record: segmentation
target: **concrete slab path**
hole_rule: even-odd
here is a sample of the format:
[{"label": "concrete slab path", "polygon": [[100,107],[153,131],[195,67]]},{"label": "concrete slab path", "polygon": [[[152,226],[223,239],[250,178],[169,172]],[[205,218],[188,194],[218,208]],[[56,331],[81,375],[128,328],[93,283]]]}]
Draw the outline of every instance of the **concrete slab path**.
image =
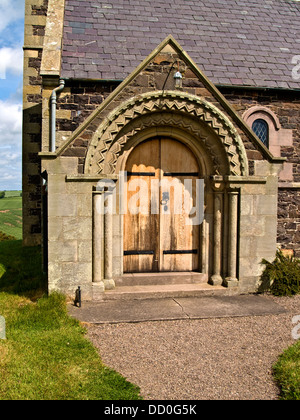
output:
[{"label": "concrete slab path", "polygon": [[199,297],[132,300],[124,300],[96,302],[87,302],[83,303],[81,308],[75,307],[70,305],[69,310],[70,315],[83,322],[95,324],[126,323],[135,323],[139,322],[190,319],[220,318],[229,317],[238,317],[267,315],[284,313],[285,309],[278,304],[267,298],[259,295],[241,295],[237,296],[221,296]]}]

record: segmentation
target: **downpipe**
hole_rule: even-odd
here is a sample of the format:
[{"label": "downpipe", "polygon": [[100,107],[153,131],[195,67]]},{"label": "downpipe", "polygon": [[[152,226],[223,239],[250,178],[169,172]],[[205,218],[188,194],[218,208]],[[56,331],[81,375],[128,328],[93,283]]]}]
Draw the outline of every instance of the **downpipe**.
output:
[{"label": "downpipe", "polygon": [[56,114],[57,98],[57,94],[61,92],[62,92],[65,87],[65,81],[61,78],[59,82],[61,84],[53,90],[50,98],[51,116],[50,140],[50,152],[55,152],[56,150]]}]

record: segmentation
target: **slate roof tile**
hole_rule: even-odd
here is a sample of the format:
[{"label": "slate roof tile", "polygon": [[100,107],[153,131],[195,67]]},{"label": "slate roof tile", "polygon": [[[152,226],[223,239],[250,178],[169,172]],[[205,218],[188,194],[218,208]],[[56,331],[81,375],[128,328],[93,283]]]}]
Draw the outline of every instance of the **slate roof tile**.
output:
[{"label": "slate roof tile", "polygon": [[[137,65],[170,34],[174,37],[204,72],[217,84],[245,85],[267,87],[300,88],[300,82],[292,79],[292,57],[300,54],[300,2],[293,0],[163,0],[66,0],[62,61],[62,76],[72,78],[123,79],[134,70]],[[78,71],[76,63],[80,66]]]}]

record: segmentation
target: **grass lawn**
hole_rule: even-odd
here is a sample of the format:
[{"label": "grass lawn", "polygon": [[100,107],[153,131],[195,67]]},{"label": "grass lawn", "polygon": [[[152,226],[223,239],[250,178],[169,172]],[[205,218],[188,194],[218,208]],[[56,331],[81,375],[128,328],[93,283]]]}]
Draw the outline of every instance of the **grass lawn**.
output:
[{"label": "grass lawn", "polygon": [[5,197],[20,197],[22,193],[22,191],[20,190],[9,190],[11,191],[6,190],[5,193]]},{"label": "grass lawn", "polygon": [[300,400],[300,341],[298,340],[294,345],[289,348],[282,354],[277,362],[273,368],[274,377],[275,377],[281,390],[281,399],[286,400]]},{"label": "grass lawn", "polygon": [[44,290],[44,278],[39,269],[41,260],[39,248],[22,248],[20,241],[0,242],[0,314],[6,319],[6,340],[0,340],[0,400],[139,400],[139,389],[127,381],[116,372],[104,366],[96,350],[85,336],[85,328],[77,321],[68,316],[64,296],[57,294],[41,297]]},{"label": "grass lawn", "polygon": [[[41,272],[41,254],[39,248],[23,248],[21,241],[0,241],[0,315],[6,318],[6,340],[0,340],[0,400],[132,400],[140,399],[139,389],[127,381],[116,372],[104,366],[96,350],[85,336],[85,328],[77,321],[68,316],[65,299],[62,295],[54,294],[49,297],[45,296],[45,278]],[[287,400],[300,400],[300,340],[285,351],[273,368],[274,376],[281,389],[281,398]]]},{"label": "grass lawn", "polygon": [[11,196],[0,199],[0,230],[8,235],[14,236],[17,239],[22,239],[22,197]]}]

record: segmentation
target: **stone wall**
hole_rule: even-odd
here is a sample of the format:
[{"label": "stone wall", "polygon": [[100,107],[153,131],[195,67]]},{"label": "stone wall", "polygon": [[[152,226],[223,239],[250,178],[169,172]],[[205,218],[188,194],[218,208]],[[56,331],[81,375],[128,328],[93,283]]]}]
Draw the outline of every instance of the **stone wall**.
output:
[{"label": "stone wall", "polygon": [[[59,97],[57,103],[57,147],[60,147],[72,134],[101,103],[108,97],[118,84],[118,83],[109,83],[101,82],[97,83],[93,82],[74,81],[70,83],[67,81],[66,86],[63,92]],[[83,173],[84,163],[84,158],[87,148],[89,142],[85,139],[76,140],[74,146],[76,150],[66,151],[65,155],[74,155],[79,156],[78,167],[78,173]]]},{"label": "stone wall", "polygon": [[283,249],[294,249],[296,257],[300,257],[300,189],[286,188],[280,188],[278,196],[278,243],[281,244]]},{"label": "stone wall", "polygon": [[283,130],[291,130],[293,139],[291,146],[281,145],[280,150],[280,156],[287,158],[288,164],[292,164],[292,179],[288,182],[280,182],[279,186],[278,213],[278,238],[277,236],[278,247],[286,249],[294,250],[296,256],[300,257],[300,247],[299,243],[300,237],[300,220],[299,216],[300,212],[299,200],[300,192],[300,177],[300,101],[298,92],[292,92],[276,90],[246,90],[227,88],[221,88],[222,92],[230,102],[235,109],[242,115],[246,111],[255,106],[264,106],[271,110],[278,118]]},{"label": "stone wall", "polygon": [[[40,241],[40,198],[39,161],[35,152],[40,150],[40,120],[41,106],[39,69],[42,51],[40,47],[35,50],[26,50],[28,55],[33,55],[28,62],[28,73],[32,72],[32,76],[28,75],[29,91],[25,94],[27,103],[33,108],[30,116],[26,117],[26,127],[25,142],[28,147],[27,162],[33,165],[26,165],[26,152],[25,150],[24,205],[24,242],[33,244]],[[266,91],[227,88],[223,87],[219,89],[236,111],[241,115],[253,106],[260,105],[266,106],[275,113],[284,129],[293,131],[293,146],[281,146],[281,157],[287,157],[288,161],[293,164],[293,182],[300,182],[300,165],[299,161],[300,151],[300,126],[299,122],[300,108],[299,98],[292,92],[271,90]],[[57,146],[60,147],[85,120],[110,94],[119,84],[90,81],[66,81],[66,87],[58,99],[57,112]],[[139,74],[127,89],[127,97],[133,96],[146,91],[172,88],[173,79],[164,77],[179,58],[171,53],[160,53],[143,72]],[[297,241],[291,240],[292,230],[295,225],[290,223],[292,217],[283,217],[281,211],[288,205],[284,200],[289,198],[288,189],[285,193],[281,188],[281,199],[279,203],[279,213],[278,242],[285,248],[294,248],[297,252]],[[216,106],[222,108],[211,94],[188,68],[180,61],[180,69],[184,75],[183,84],[183,91],[202,97]],[[86,151],[91,137],[86,133],[74,141],[71,147],[64,152],[64,156],[73,156],[77,158],[79,175],[83,173]],[[43,103],[43,151],[47,151],[49,142],[49,99],[53,86],[45,86],[43,93],[44,98]],[[245,145],[249,161],[250,176],[254,174],[255,162],[263,159],[262,155],[258,149],[239,131]],[[47,6],[47,2],[31,1],[30,12],[41,18],[45,18],[44,14]],[[43,32],[41,28],[37,29],[38,21],[32,24],[32,37],[39,38],[41,44]],[[38,23],[42,28],[44,21]],[[296,225],[294,236],[298,233]],[[28,171],[32,167],[32,174]],[[36,3],[40,3],[39,9]],[[124,92],[123,98],[118,98],[125,100]]]},{"label": "stone wall", "polygon": [[23,103],[23,213],[23,241],[25,246],[34,246],[41,243],[41,179],[40,175],[41,171],[40,160],[38,154],[41,150],[42,124],[42,79],[40,75],[40,71],[45,30],[48,0],[26,0],[25,7],[25,27],[24,50]]},{"label": "stone wall", "polygon": [[[111,111],[128,99],[143,93],[151,91],[174,89],[174,81],[173,74],[179,63],[180,70],[184,76],[182,91],[202,98],[220,109],[223,113],[227,114],[225,109],[214,96],[203,84],[198,78],[178,56],[173,50],[160,53],[155,58],[145,69],[140,72],[116,99],[111,105],[111,109],[106,110]],[[92,111],[95,106],[95,101],[101,102],[101,98],[105,99],[107,96],[107,90],[113,91],[116,85],[106,86],[99,84],[92,83],[88,84],[72,85],[67,82],[67,89],[63,94],[62,104],[59,100],[58,110],[71,111],[71,118],[59,118],[57,125],[58,130],[63,130],[57,136],[74,132]],[[88,144],[91,139],[86,131],[83,139],[83,135],[75,140],[65,153],[69,156],[77,156],[81,162],[85,157],[86,148],[81,144]],[[254,167],[254,160],[263,158],[262,154],[257,148],[244,134],[237,126],[238,132],[244,141],[251,167]],[[232,118],[227,115],[229,119],[232,123]],[[100,125],[99,121],[96,122]]]},{"label": "stone wall", "polygon": [[[293,144],[288,146],[282,145],[280,149],[280,156],[287,158],[289,164],[293,164],[292,173],[294,183],[300,181],[300,165],[299,161],[300,151],[300,101],[296,94],[292,92],[273,90],[246,90],[222,87],[221,92],[237,112],[241,115],[251,108],[259,105],[269,108],[278,118],[283,130],[292,130]],[[107,97],[119,84],[115,84],[77,81],[78,82],[67,82],[66,88],[58,101],[58,110],[57,129],[58,147],[62,144]],[[175,54],[160,53],[143,72],[139,74],[127,89],[128,96],[133,96],[146,91],[173,87],[172,77],[165,78],[174,62],[178,62],[178,58]],[[289,192],[281,189],[279,209],[278,244],[284,248],[290,248],[298,252],[297,240],[291,240],[291,236],[297,236],[297,225],[291,223],[291,217],[283,217],[284,209],[288,204],[284,199],[289,199]],[[184,75],[182,90],[201,97],[223,110],[221,106],[197,78],[190,69],[186,68],[185,64],[180,61],[180,69]],[[91,139],[87,133],[74,141],[73,146],[64,152],[65,156],[76,156],[78,160],[78,172],[83,173],[86,149]],[[255,162],[262,160],[263,158],[260,152],[246,137],[240,130],[239,133],[243,139],[249,161],[249,169],[250,175],[254,174]],[[294,195],[300,194],[293,191]]]},{"label": "stone wall", "polygon": [[60,158],[53,161],[43,162],[48,173],[48,254],[49,258],[48,271],[48,277],[49,291],[59,290],[73,296],[75,292],[76,287],[81,285],[86,295],[90,296],[91,291],[92,267],[92,196],[89,184],[69,183],[65,182],[66,174],[74,174],[77,170],[77,161],[72,158]]},{"label": "stone wall", "polygon": [[[221,92],[237,112],[242,116],[244,112],[253,107],[259,105],[265,106],[276,114],[284,130],[293,130],[293,146],[282,146],[280,155],[287,158],[289,163],[293,163],[293,182],[300,182],[300,165],[299,161],[300,151],[300,124],[299,120],[300,110],[300,101],[295,93],[271,90],[268,92],[236,89],[230,88],[220,88]],[[58,100],[58,119],[57,123],[58,139],[65,138],[77,129],[90,113],[116,88],[118,84],[108,84],[92,82],[74,82],[68,81],[62,98]],[[174,84],[173,77],[165,78],[174,63],[179,59],[175,54],[162,53],[143,71],[138,75],[127,90],[127,97],[131,97],[151,90],[172,89]],[[180,61],[180,69],[184,75],[182,91],[201,97],[219,108],[224,112],[223,108],[213,96],[197,78],[198,77]],[[254,174],[254,161],[264,159],[259,150],[239,131],[243,139],[249,160],[250,174]],[[84,144],[77,142],[68,152],[82,158],[85,157],[85,146],[89,139],[86,137]],[[71,111],[67,116],[66,111]]]},{"label": "stone wall", "polygon": [[281,146],[281,156],[287,158],[289,163],[293,163],[293,180],[290,181],[299,182],[300,180],[300,105],[300,101],[298,92],[269,89],[259,90],[261,89],[254,90],[240,89],[223,87],[219,89],[238,113],[239,112],[241,116],[246,111],[255,106],[264,106],[271,110],[278,118],[283,130],[292,130],[293,140],[293,145],[289,146]]},{"label": "stone wall", "polygon": [[[93,225],[94,219],[93,192],[96,188],[98,182],[94,180],[80,180],[77,175],[77,159],[73,157],[67,157],[63,156],[56,159],[43,161],[43,167],[48,173],[48,253],[49,260],[48,269],[48,289],[50,293],[58,290],[73,298],[76,290],[80,285],[84,300],[101,299],[102,295],[99,291],[98,284],[93,283]],[[122,274],[123,244],[121,235],[122,227],[122,217],[118,215],[113,215],[112,239],[113,243],[112,254],[113,263],[112,274],[114,278],[118,277]],[[100,266],[104,266],[104,251],[97,262]],[[102,249],[104,249],[104,234],[100,227],[103,244]]]},{"label": "stone wall", "polygon": [[280,166],[273,165],[265,161],[258,161],[255,165],[255,174],[266,179],[263,182],[244,185],[241,189],[240,220],[240,245],[239,249],[240,255],[240,264],[239,275],[241,291],[247,292],[256,290],[258,285],[258,281],[265,267],[261,264],[262,258],[273,261],[276,250],[277,222],[276,218],[278,197],[278,173]]}]

